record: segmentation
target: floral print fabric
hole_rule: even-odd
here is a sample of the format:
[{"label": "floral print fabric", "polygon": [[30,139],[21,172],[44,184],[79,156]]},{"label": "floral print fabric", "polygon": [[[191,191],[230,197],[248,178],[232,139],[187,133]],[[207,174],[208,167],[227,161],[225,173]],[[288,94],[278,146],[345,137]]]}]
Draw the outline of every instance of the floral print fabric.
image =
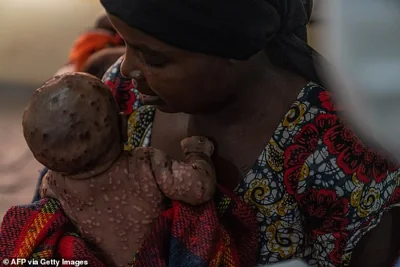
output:
[{"label": "floral print fabric", "polygon": [[[367,232],[378,224],[382,214],[400,201],[400,174],[396,166],[385,157],[370,148],[358,139],[356,135],[346,126],[346,122],[338,115],[338,108],[332,103],[330,92],[311,81],[301,92],[277,128],[274,134],[254,165],[234,191],[244,200],[253,205],[257,212],[257,218],[260,224],[259,255],[259,264],[273,263],[292,258],[301,258],[312,266],[345,266],[349,264],[351,254],[360,238]],[[155,109],[141,104],[135,84],[119,75],[120,59],[105,75],[104,82],[109,85],[123,112],[130,115],[128,129],[129,139],[125,146],[126,151],[141,146],[149,146]]]}]

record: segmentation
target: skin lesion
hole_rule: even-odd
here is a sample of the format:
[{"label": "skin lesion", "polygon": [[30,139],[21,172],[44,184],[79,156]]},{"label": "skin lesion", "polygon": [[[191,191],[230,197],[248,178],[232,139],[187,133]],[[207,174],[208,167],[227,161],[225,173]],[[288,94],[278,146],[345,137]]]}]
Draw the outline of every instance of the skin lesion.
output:
[{"label": "skin lesion", "polygon": [[185,162],[170,159],[166,154],[159,150],[151,148],[141,148],[135,151],[142,164],[150,164],[154,177],[159,188],[166,197],[175,200],[184,202],[193,205],[201,204],[211,199],[216,187],[216,174],[210,158],[214,149],[213,143],[205,138],[195,136],[186,138],[181,142],[182,151],[185,156]]},{"label": "skin lesion", "polygon": [[52,175],[52,173],[53,172],[49,171],[48,172],[45,176],[40,187],[40,194],[41,198],[49,197],[52,198],[57,199],[57,196],[53,190],[52,187],[53,180],[55,181]]}]

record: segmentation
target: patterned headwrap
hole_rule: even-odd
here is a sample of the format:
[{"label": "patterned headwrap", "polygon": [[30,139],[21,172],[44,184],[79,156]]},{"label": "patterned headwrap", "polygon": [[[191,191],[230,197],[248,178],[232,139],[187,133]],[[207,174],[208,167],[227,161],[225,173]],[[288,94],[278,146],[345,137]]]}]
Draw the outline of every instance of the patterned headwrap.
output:
[{"label": "patterned headwrap", "polygon": [[239,60],[246,60],[261,50],[266,49],[273,49],[274,60],[296,71],[303,76],[315,82],[320,83],[314,67],[314,58],[319,55],[307,44],[306,25],[309,19],[302,0],[168,0],[101,0],[102,4],[108,13],[117,17],[127,24],[168,44],[185,50]]}]

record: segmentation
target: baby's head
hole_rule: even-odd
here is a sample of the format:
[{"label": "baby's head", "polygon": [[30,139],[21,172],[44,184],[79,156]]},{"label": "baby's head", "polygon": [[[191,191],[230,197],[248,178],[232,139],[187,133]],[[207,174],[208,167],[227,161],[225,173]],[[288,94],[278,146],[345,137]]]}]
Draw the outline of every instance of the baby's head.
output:
[{"label": "baby's head", "polygon": [[23,115],[23,131],[26,142],[36,159],[51,170],[69,175],[73,175],[92,170],[100,165],[116,160],[123,150],[122,127],[117,104],[110,91],[100,80],[93,76],[81,73],[70,73],[55,77],[44,83],[33,95]]}]

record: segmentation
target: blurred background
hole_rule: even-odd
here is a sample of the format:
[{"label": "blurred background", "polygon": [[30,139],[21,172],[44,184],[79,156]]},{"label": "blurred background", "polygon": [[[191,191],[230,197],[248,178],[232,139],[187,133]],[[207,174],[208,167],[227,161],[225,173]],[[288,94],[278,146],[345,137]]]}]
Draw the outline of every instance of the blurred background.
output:
[{"label": "blurred background", "polygon": [[41,167],[32,156],[26,145],[22,132],[21,119],[24,108],[32,93],[39,85],[49,78],[63,65],[67,62],[69,51],[76,37],[87,28],[91,27],[102,10],[98,0],[0,0],[0,112],[0,217],[2,218],[6,210],[13,205],[29,203],[32,199],[36,183]]},{"label": "blurred background", "polygon": [[[92,26],[98,16],[102,12],[102,8],[97,0],[0,0],[0,98],[1,102],[0,112],[0,219],[4,216],[5,211],[13,205],[25,204],[30,202],[34,194],[34,190],[41,167],[32,156],[26,145],[22,132],[21,119],[24,108],[33,91],[52,75],[67,62],[68,55],[75,38],[86,29]],[[312,21],[309,26],[309,42],[324,55],[324,51],[317,41],[323,34],[327,22],[319,15],[324,0],[315,0],[315,5]]]}]

